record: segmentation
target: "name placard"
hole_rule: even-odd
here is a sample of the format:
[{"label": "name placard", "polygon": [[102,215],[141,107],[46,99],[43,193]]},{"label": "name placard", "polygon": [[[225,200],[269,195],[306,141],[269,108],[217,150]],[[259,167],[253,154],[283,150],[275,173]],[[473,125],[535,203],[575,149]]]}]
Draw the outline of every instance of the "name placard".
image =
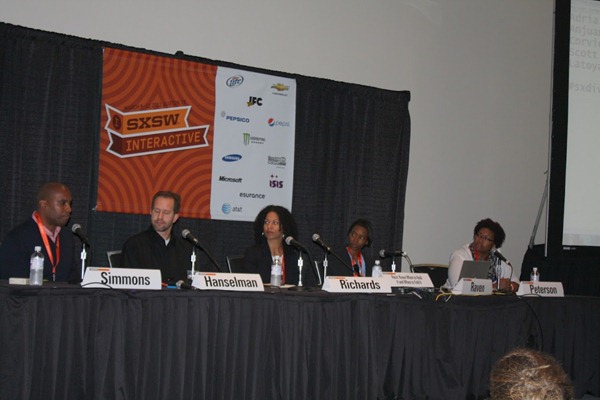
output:
[{"label": "name placard", "polygon": [[488,279],[462,278],[455,286],[452,290],[452,294],[473,295],[489,295],[493,294],[492,282]]},{"label": "name placard", "polygon": [[194,276],[192,283],[192,286],[202,290],[215,290],[238,291],[256,291],[260,292],[264,291],[264,286],[259,274],[231,273],[219,273],[197,272]]},{"label": "name placard", "polygon": [[327,276],[321,290],[333,293],[391,293],[390,279],[385,277],[380,277],[376,278],[370,277],[357,277],[335,276]]},{"label": "name placard", "polygon": [[564,297],[564,290],[562,282],[545,282],[522,281],[517,292],[517,296],[522,296],[531,295],[545,297]]},{"label": "name placard", "polygon": [[390,280],[390,286],[393,287],[418,288],[433,288],[433,284],[428,274],[426,273],[391,273],[387,272],[382,275]]},{"label": "name placard", "polygon": [[161,274],[159,269],[141,269],[119,268],[88,267],[85,272],[81,286],[85,288],[98,288],[129,289],[162,290],[161,279]]}]

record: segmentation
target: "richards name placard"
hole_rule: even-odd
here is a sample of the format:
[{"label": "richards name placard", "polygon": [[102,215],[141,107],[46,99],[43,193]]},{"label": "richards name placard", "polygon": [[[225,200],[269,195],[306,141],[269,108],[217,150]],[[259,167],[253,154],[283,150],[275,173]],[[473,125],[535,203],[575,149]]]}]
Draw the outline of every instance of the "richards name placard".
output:
[{"label": "richards name placard", "polygon": [[259,274],[227,273],[219,273],[197,272],[194,276],[192,283],[192,286],[198,289],[205,290],[247,291],[251,291],[264,292],[264,286]]},{"label": "richards name placard", "polygon": [[98,288],[129,289],[162,290],[161,279],[161,272],[157,269],[140,269],[120,268],[88,267],[85,272],[81,286],[85,288]]},{"label": "richards name placard", "polygon": [[327,276],[323,284],[322,289],[324,291],[335,293],[391,293],[390,279],[384,277],[375,278],[369,277],[357,277],[335,276]]}]

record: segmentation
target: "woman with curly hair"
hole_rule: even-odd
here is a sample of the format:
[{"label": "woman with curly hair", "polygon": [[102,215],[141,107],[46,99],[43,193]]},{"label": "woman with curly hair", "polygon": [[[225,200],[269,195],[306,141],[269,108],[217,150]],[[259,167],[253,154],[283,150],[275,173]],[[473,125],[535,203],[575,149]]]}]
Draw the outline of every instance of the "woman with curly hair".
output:
[{"label": "woman with curly hair", "polygon": [[448,270],[448,278],[445,287],[449,288],[453,288],[458,282],[462,265],[464,261],[489,261],[488,278],[492,280],[493,286],[495,289],[500,279],[500,289],[509,290],[513,292],[517,291],[519,287],[519,280],[512,272],[512,268],[498,255],[497,251],[502,245],[506,236],[502,226],[497,222],[489,218],[479,220],[473,231],[473,241],[470,243],[453,252],[450,258]]},{"label": "woman with curly hair", "polygon": [[[281,257],[283,274],[282,279],[282,284],[297,285],[299,281],[298,262],[298,252],[290,246],[286,245],[284,241],[287,236],[297,237],[298,232],[296,222],[290,212],[284,207],[276,205],[269,205],[260,211],[255,220],[253,227],[255,244],[246,249],[244,256],[244,268],[248,273],[259,273],[264,284],[270,282],[271,267],[274,255]],[[309,263],[305,262],[303,268],[303,286],[309,286],[314,283],[312,268],[309,268]]]}]

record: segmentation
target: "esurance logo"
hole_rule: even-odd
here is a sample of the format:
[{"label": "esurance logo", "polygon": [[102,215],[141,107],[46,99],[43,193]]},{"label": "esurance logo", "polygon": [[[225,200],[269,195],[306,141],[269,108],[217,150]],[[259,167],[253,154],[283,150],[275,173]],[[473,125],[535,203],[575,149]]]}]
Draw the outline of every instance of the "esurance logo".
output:
[{"label": "esurance logo", "polygon": [[282,127],[290,127],[290,122],[288,121],[282,121],[276,120],[273,118],[269,118],[268,121],[268,125],[271,127],[281,126]]},{"label": "esurance logo", "polygon": [[242,160],[242,156],[238,154],[230,154],[222,157],[222,160],[226,162],[235,162],[240,160],[241,158]]},{"label": "esurance logo", "polygon": [[239,75],[235,75],[227,79],[226,84],[229,87],[233,88],[239,86],[243,83],[244,79],[243,76]]}]

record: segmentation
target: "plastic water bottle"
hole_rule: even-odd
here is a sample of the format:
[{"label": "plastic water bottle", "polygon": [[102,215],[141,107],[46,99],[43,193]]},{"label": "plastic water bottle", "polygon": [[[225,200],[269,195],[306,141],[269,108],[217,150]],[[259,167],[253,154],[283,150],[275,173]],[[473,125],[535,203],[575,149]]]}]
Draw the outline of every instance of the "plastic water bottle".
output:
[{"label": "plastic water bottle", "polygon": [[273,286],[281,286],[282,282],[282,267],[281,260],[280,256],[273,256],[273,262],[271,268],[271,275],[270,284]]},{"label": "plastic water bottle", "polygon": [[380,260],[375,260],[375,264],[372,268],[372,277],[381,277],[383,276],[381,264],[380,266]]},{"label": "plastic water bottle", "polygon": [[30,261],[30,279],[29,281],[30,285],[36,285],[41,286],[43,281],[44,256],[41,252],[41,246],[35,246],[34,252],[31,256]]},{"label": "plastic water bottle", "polygon": [[530,275],[530,281],[537,282],[541,281],[540,280],[540,274],[537,267],[533,267],[533,269]]}]

